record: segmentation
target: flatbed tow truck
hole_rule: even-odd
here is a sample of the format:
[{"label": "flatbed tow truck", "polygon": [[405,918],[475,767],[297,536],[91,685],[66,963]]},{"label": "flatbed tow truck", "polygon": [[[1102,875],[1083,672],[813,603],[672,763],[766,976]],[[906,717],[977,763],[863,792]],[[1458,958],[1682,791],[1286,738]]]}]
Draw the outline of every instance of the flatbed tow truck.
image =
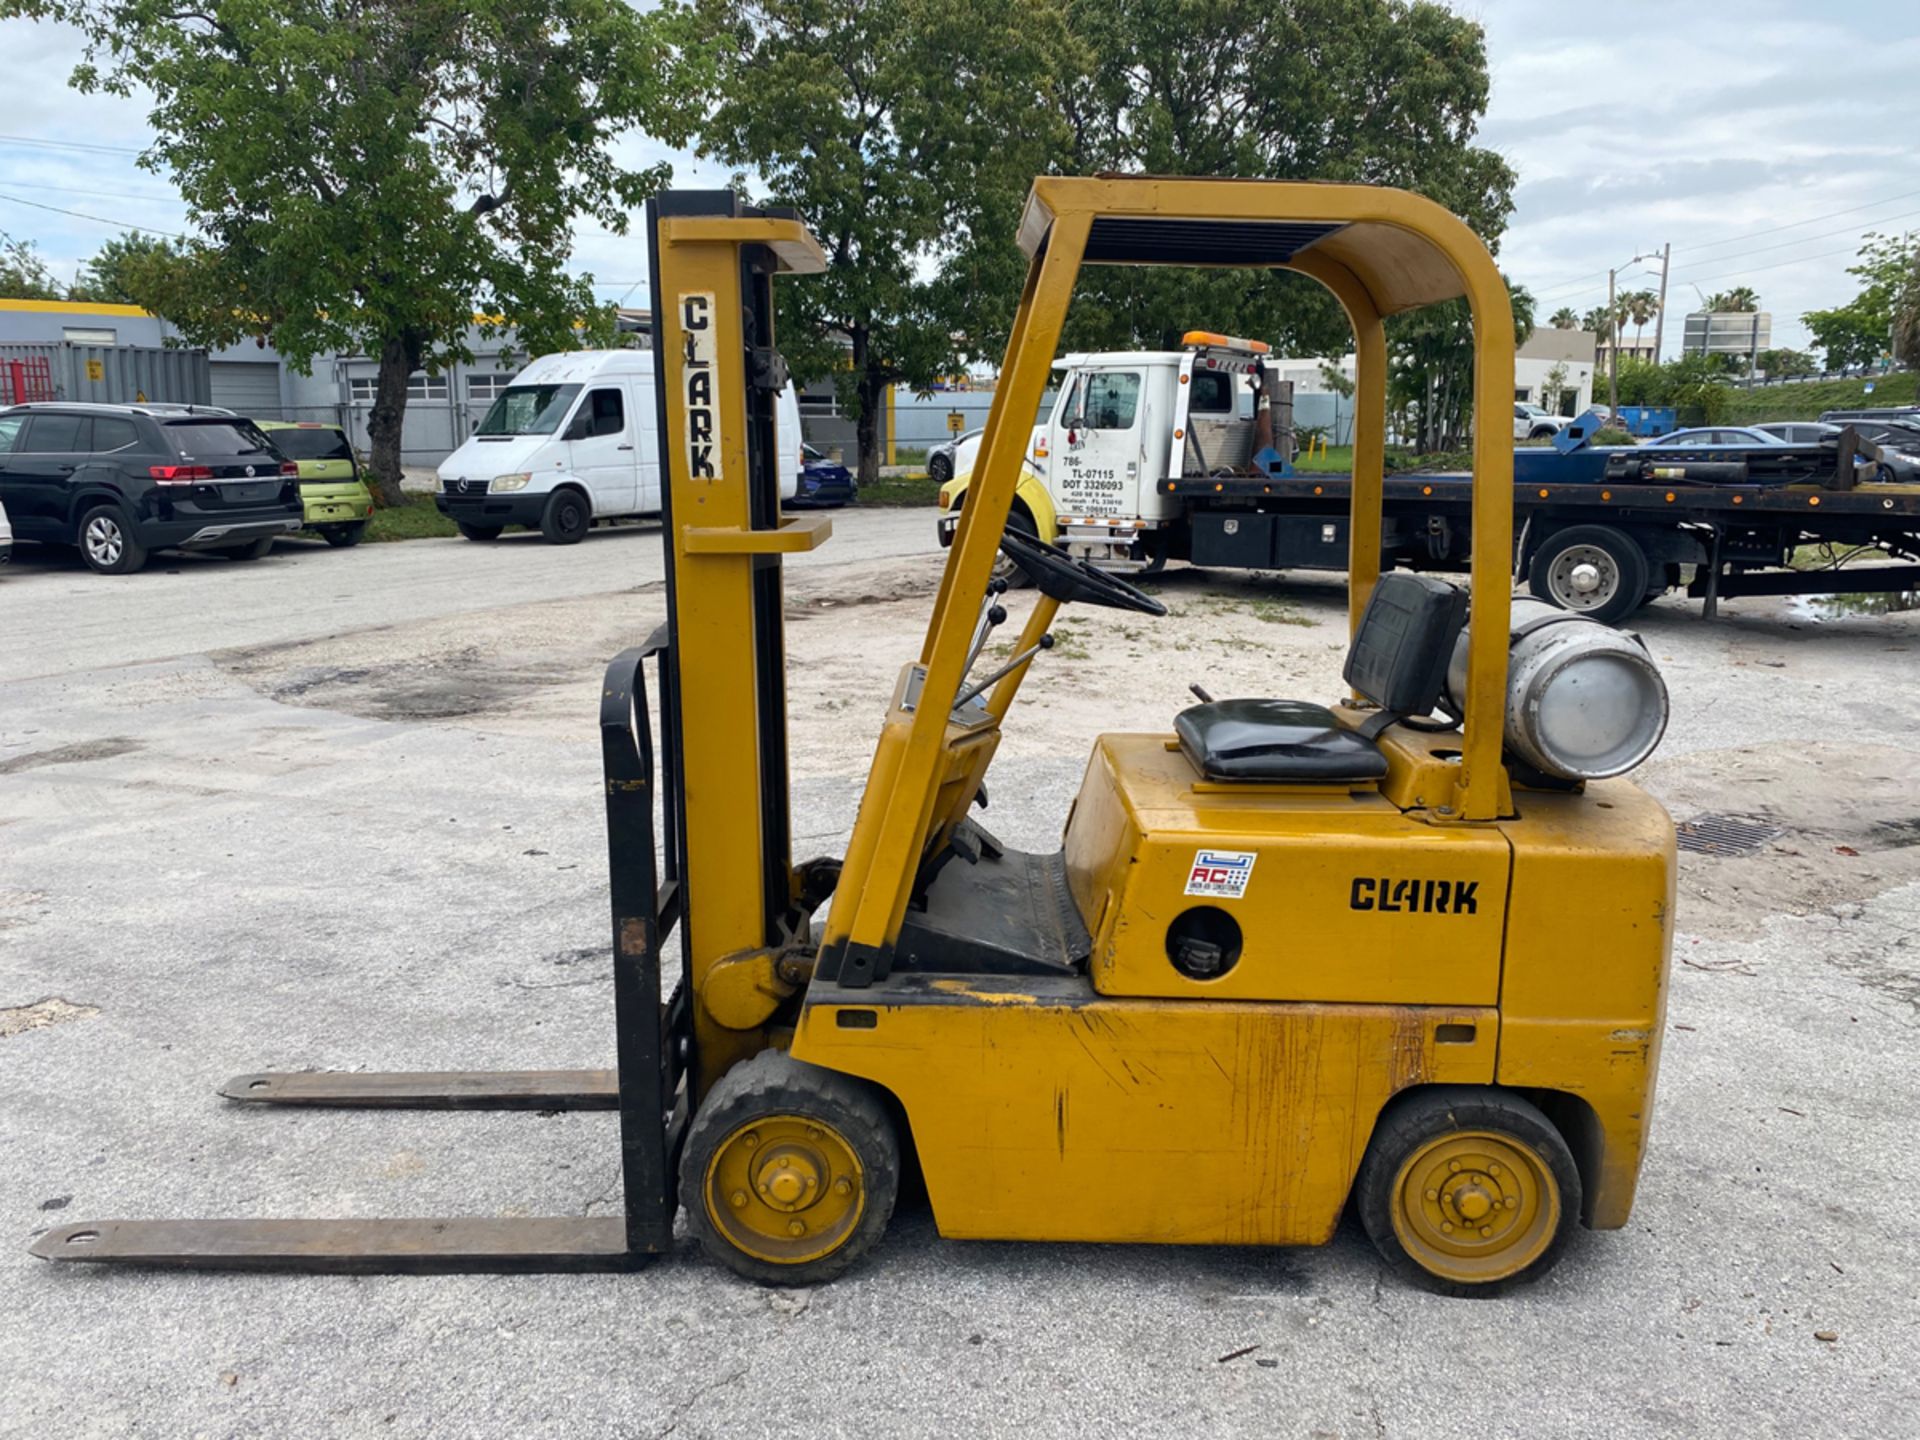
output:
[{"label": "flatbed tow truck", "polygon": [[[1920,485],[1867,482],[1881,451],[1850,431],[1821,445],[1773,447],[1593,446],[1599,418],[1589,411],[1545,446],[1514,450],[1514,571],[1536,598],[1609,624],[1624,620],[1648,601],[1683,585],[1712,618],[1722,597],[1920,588]],[[1173,559],[1211,568],[1345,571],[1352,475],[1294,471],[1291,389],[1268,368],[1264,343],[1195,330],[1180,351],[1099,353],[1062,357],[1058,400],[1032,432],[1010,522],[1110,571],[1152,573]],[[1463,572],[1469,567],[1472,477],[1464,472],[1383,475],[1382,564],[1415,570]],[[941,543],[956,533],[971,477],[961,474],[941,488]],[[1811,546],[1833,561],[1866,557],[1897,562],[1849,567],[1842,582],[1828,565],[1796,569]],[[1355,465],[1383,471],[1384,453],[1356,454]]]}]

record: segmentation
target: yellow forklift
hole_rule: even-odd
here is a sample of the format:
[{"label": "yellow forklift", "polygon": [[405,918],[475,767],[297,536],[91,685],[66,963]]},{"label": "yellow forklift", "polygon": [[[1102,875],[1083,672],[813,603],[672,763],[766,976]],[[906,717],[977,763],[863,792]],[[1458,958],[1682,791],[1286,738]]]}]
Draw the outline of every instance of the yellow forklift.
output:
[{"label": "yellow forklift", "polygon": [[[906,1165],[916,1165],[944,1237],[1266,1246],[1325,1243],[1349,1202],[1388,1261],[1418,1282],[1483,1295],[1549,1268],[1576,1224],[1617,1228],[1627,1221],[1649,1128],[1670,951],[1675,847],[1669,817],[1621,774],[1652,751],[1666,718],[1659,674],[1630,636],[1511,597],[1513,338],[1508,293],[1485,247],[1460,220],[1423,198],[1379,187],[1199,179],[1045,177],[1034,182],[1019,229],[1030,269],[978,463],[920,653],[898,672],[846,856],[797,864],[791,857],[781,559],[829,538],[829,517],[782,518],[775,466],[773,276],[823,270],[822,250],[794,213],[743,206],[728,192],[667,192],[647,208],[668,580],[668,623],[609,667],[600,716],[610,852],[617,1069],[591,1072],[271,1074],[236,1077],[221,1093],[250,1104],[618,1110],[626,1208],[621,1217],[83,1221],[45,1232],[32,1251],[49,1260],[359,1272],[632,1268],[673,1246],[677,1211],[708,1254],[756,1281],[807,1285],[835,1276],[879,1241]],[[1201,697],[1160,732],[1098,736],[1057,852],[1027,855],[999,844],[976,815],[1003,723],[1065,603],[1164,615],[1156,598],[1005,521],[1077,275],[1089,264],[1286,267],[1324,283],[1351,317],[1358,360],[1346,687],[1336,703]],[[1386,362],[1383,317],[1460,297],[1472,308],[1476,350],[1471,587],[1380,569]],[[1003,550],[1038,590],[1008,660],[988,670],[982,653],[1007,611],[992,567]],[[659,671],[658,765],[645,676]],[[678,956],[663,986],[663,943],[678,928]]]}]

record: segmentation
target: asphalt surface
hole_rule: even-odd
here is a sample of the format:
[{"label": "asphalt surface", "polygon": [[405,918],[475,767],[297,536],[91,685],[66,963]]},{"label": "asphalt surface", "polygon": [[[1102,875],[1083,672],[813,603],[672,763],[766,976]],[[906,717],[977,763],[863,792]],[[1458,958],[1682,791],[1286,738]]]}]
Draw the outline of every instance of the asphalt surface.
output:
[{"label": "asphalt surface", "polygon": [[[1497,1302],[1445,1301],[1395,1282],[1351,1222],[1321,1251],[1262,1251],[946,1243],[922,1210],[899,1215],[882,1249],[837,1284],[798,1294],[757,1289],[681,1252],[637,1276],[318,1278],[93,1271],[30,1260],[30,1236],[69,1219],[182,1215],[605,1214],[619,1199],[613,1116],[250,1113],[214,1097],[225,1075],[264,1068],[568,1068],[609,1062],[604,843],[593,746],[466,725],[389,721],[265,698],[208,654],[570,595],[603,595],[642,625],[659,606],[657,537],[614,531],[573,549],[431,541],[283,555],[252,565],[192,560],[120,581],[31,557],[0,579],[0,1416],[0,1435],[526,1436],[1235,1434],[1305,1436],[1896,1435],[1920,1430],[1920,1167],[1911,1127],[1920,1109],[1920,886],[1795,908],[1759,893],[1749,934],[1679,935],[1652,1148],[1630,1227],[1585,1235],[1543,1283]],[[1642,624],[1676,689],[1668,760],[1823,738],[1905,748],[1920,727],[1916,616],[1859,617],[1798,630],[1757,606],[1711,628],[1670,604]],[[994,816],[1008,841],[1037,846],[1056,833],[1080,768],[1068,758],[1016,757],[996,769]],[[926,511],[836,516],[836,541],[803,564],[862,566],[930,546]],[[845,816],[863,775],[864,741],[824,771],[795,777],[795,813]],[[1568,964],[1593,963],[1570,933]]]}]

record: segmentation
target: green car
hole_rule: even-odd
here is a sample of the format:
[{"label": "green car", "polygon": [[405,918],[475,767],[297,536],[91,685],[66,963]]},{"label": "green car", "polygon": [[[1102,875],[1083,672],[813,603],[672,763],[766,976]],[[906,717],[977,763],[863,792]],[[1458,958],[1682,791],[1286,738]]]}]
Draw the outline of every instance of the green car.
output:
[{"label": "green car", "polygon": [[312,422],[258,421],[277,451],[298,465],[305,528],[317,531],[330,545],[342,547],[358,544],[374,507],[371,494],[360,478],[357,459],[347,435],[338,425]]}]

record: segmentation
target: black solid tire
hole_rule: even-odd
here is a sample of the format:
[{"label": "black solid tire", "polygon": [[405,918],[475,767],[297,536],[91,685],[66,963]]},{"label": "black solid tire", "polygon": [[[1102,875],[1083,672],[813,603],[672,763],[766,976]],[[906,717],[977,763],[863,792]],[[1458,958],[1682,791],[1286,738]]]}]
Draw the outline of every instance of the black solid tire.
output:
[{"label": "black solid tire", "polygon": [[541,532],[550,544],[575,544],[585,538],[591,526],[592,518],[591,504],[584,493],[572,487],[564,487],[553,492],[544,510],[540,524]]},{"label": "black solid tire", "polygon": [[[712,1088],[689,1127],[680,1168],[679,1192],[691,1229],[708,1256],[746,1279],[768,1285],[809,1286],[836,1278],[878,1243],[891,1217],[898,1193],[901,1165],[899,1138],[879,1091],[857,1079],[793,1059],[786,1051],[766,1050],[728,1071]],[[796,1264],[783,1264],[751,1256],[737,1248],[713,1225],[704,1199],[706,1178],[719,1145],[743,1126],[768,1116],[797,1113],[824,1121],[856,1150],[864,1174],[865,1204],[859,1220],[844,1242],[826,1256]]]},{"label": "black solid tire", "polygon": [[320,534],[330,546],[338,548],[347,548],[357,545],[363,537],[366,527],[365,522],[353,522],[348,524],[330,525],[322,528]]},{"label": "black solid tire", "polygon": [[[1005,555],[1004,551],[997,551],[992,574],[995,578],[1004,579],[1011,589],[1031,588],[1034,582],[1023,567]],[[1016,507],[1010,510],[1006,523],[1006,530],[1016,530],[1030,537],[1039,538],[1037,528],[1024,509]]]},{"label": "black solid tire", "polygon": [[1533,429],[1528,438],[1532,440],[1550,439],[1558,433],[1554,427],[1541,426]]},{"label": "black solid tire", "polygon": [[[134,538],[131,527],[121,507],[114,504],[101,504],[90,507],[80,516],[75,532],[75,541],[88,568],[102,574],[131,574],[143,568],[148,557],[147,549]],[[100,532],[90,545],[90,531],[97,528]],[[108,548],[117,541],[117,550]],[[111,553],[112,559],[101,558]]]},{"label": "black solid tire", "polygon": [[273,550],[274,536],[268,535],[235,547],[222,549],[220,553],[224,554],[227,558],[238,561],[251,561],[265,558]]},{"label": "black solid tire", "polygon": [[[1609,625],[1624,619],[1643,606],[1651,585],[1650,566],[1644,551],[1631,536],[1614,527],[1601,525],[1578,525],[1554,532],[1539,542],[1529,568],[1529,589],[1534,597]],[[1551,577],[1554,564],[1570,550],[1585,546],[1604,552],[1617,569],[1617,580],[1612,594],[1603,602],[1587,609],[1563,605],[1555,594]]]},{"label": "black solid tire", "polygon": [[466,522],[455,522],[459,534],[470,541],[485,543],[497,540],[502,532],[502,527],[474,525]]},{"label": "black solid tire", "polygon": [[945,454],[936,454],[929,459],[928,466],[929,477],[934,483],[943,485],[953,478],[953,458]]},{"label": "black solid tire", "polygon": [[[1535,1105],[1517,1095],[1496,1089],[1466,1086],[1439,1086],[1417,1089],[1394,1099],[1380,1114],[1355,1184],[1356,1205],[1369,1238],[1396,1272],[1424,1288],[1455,1297],[1486,1298],[1540,1278],[1557,1263],[1582,1213],[1583,1189],[1577,1165],[1561,1133]],[[1470,1283],[1437,1276],[1402,1249],[1392,1221],[1393,1187],[1402,1164],[1429,1142],[1459,1130],[1496,1132],[1510,1136],[1532,1149],[1547,1164],[1560,1196],[1559,1223],[1544,1251],[1523,1270],[1501,1279]]]}]

